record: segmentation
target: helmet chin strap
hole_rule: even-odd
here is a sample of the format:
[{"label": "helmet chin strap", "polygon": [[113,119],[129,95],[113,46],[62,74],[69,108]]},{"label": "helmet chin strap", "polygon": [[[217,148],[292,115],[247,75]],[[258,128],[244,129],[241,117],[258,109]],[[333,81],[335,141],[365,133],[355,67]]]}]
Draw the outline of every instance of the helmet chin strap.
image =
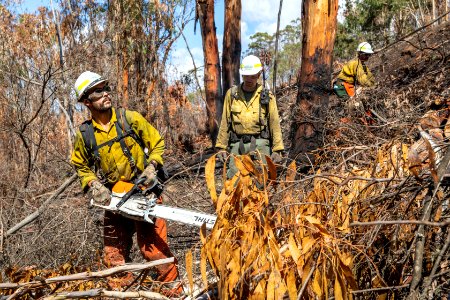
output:
[{"label": "helmet chin strap", "polygon": [[257,86],[257,82],[254,83],[254,84],[244,81],[242,87],[244,91],[248,92],[252,92],[256,90]]}]

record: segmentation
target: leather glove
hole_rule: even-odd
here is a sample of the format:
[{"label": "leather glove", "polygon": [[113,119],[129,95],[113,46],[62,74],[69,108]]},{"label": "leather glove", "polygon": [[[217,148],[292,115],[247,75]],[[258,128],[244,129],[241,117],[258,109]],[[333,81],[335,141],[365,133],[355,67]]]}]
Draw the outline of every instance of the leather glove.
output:
[{"label": "leather glove", "polygon": [[92,198],[96,204],[104,205],[108,204],[111,199],[111,194],[110,190],[105,187],[100,181],[96,180],[91,183],[91,192]]},{"label": "leather glove", "polygon": [[146,177],[145,181],[143,183],[144,186],[149,187],[153,187],[157,182],[157,174],[156,169],[153,163],[149,163],[149,165],[147,166],[139,177],[139,178]]},{"label": "leather glove", "polygon": [[217,153],[216,157],[218,158],[220,162],[225,163],[228,157],[228,153],[224,150],[221,150],[221,151]]},{"label": "leather glove", "polygon": [[355,93],[356,96],[360,95],[362,93],[363,89],[362,87],[357,87]]},{"label": "leather glove", "polygon": [[354,97],[351,97],[346,103],[346,107],[349,112],[352,113],[353,113],[364,110],[363,109],[363,106],[361,101]]},{"label": "leather glove", "polygon": [[274,164],[280,164],[282,162],[283,158],[281,153],[279,152],[273,152],[271,155],[271,159]]}]

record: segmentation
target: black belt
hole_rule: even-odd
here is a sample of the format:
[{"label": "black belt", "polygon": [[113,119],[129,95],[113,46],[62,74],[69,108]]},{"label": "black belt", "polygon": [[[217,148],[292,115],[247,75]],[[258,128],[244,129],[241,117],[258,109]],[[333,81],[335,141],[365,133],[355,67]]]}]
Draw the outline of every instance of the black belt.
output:
[{"label": "black belt", "polygon": [[254,139],[258,139],[262,138],[261,135],[262,134],[246,134],[240,135],[236,134],[232,134],[230,139],[231,143],[234,143],[242,141],[244,143],[250,143],[253,136]]}]

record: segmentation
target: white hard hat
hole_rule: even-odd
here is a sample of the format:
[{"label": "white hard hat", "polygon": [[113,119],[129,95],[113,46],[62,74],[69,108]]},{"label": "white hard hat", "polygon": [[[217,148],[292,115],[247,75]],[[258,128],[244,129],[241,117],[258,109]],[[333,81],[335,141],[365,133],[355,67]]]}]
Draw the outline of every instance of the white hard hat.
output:
[{"label": "white hard hat", "polygon": [[372,46],[367,42],[363,42],[358,45],[357,50],[359,52],[367,53],[368,54],[372,54],[374,53],[372,49]]},{"label": "white hard hat", "polygon": [[259,58],[253,55],[249,55],[244,58],[241,63],[239,71],[241,75],[254,75],[258,73],[262,70],[262,64]]},{"label": "white hard hat", "polygon": [[96,85],[107,81],[107,80],[96,73],[88,71],[85,71],[79,76],[74,85],[77,98],[77,101],[81,101],[83,97],[85,92]]}]

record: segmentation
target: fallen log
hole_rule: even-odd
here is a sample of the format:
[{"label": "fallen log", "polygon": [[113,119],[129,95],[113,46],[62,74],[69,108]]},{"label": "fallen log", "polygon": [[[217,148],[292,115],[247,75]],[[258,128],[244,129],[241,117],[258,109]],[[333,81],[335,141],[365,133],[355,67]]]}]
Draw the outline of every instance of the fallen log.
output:
[{"label": "fallen log", "polygon": [[129,264],[116,267],[100,271],[94,272],[85,272],[61,276],[54,277],[45,279],[38,281],[33,281],[21,283],[0,283],[0,289],[14,289],[24,287],[34,288],[53,283],[72,281],[83,280],[88,280],[102,278],[106,277],[122,272],[133,272],[140,271],[164,264],[173,263],[175,258],[171,257],[171,258],[162,259],[142,264]]},{"label": "fallen log", "polygon": [[104,290],[105,289],[94,289],[90,290],[71,292],[67,292],[61,293],[43,298],[45,300],[52,300],[75,299],[81,299],[97,297],[104,297],[120,299],[148,299],[163,300],[170,299],[158,293],[146,291],[124,292]]},{"label": "fallen log", "polygon": [[13,234],[23,227],[30,223],[36,219],[48,205],[50,203],[56,199],[61,193],[77,179],[77,174],[74,174],[69,178],[56,190],[54,192],[51,197],[46,200],[38,209],[31,214],[29,215],[20,222],[8,230],[1,238],[3,239],[12,234]]}]

